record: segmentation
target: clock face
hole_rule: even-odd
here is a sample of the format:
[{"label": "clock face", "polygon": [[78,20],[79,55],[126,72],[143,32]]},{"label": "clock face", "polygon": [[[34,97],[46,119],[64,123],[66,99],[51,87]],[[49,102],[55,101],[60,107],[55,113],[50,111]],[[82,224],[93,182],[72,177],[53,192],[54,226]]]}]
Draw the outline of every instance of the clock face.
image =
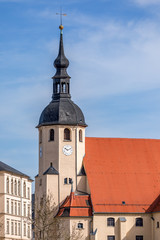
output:
[{"label": "clock face", "polygon": [[67,156],[71,155],[73,151],[72,147],[69,145],[65,145],[63,148],[63,153]]}]

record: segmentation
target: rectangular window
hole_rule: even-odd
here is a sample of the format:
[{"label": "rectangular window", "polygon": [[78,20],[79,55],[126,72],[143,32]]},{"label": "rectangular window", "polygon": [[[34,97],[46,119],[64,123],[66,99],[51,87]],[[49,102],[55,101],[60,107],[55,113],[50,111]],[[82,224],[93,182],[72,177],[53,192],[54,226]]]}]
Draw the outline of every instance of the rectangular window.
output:
[{"label": "rectangular window", "polygon": [[26,236],[26,223],[24,223],[24,236]]},{"label": "rectangular window", "polygon": [[9,199],[7,199],[7,213],[9,213]]},{"label": "rectangular window", "polygon": [[28,205],[28,217],[30,217],[30,205]]},{"label": "rectangular window", "polygon": [[28,194],[28,199],[30,199],[30,188],[28,186],[27,190]]},{"label": "rectangular window", "polygon": [[17,215],[17,202],[15,200],[15,215]]},{"label": "rectangular window", "polygon": [[19,221],[18,226],[18,234],[20,237],[21,233],[21,223]]},{"label": "rectangular window", "polygon": [[72,178],[69,178],[69,184],[72,184]]},{"label": "rectangular window", "polygon": [[11,235],[14,235],[14,224],[15,223],[11,222]]},{"label": "rectangular window", "polygon": [[7,234],[9,234],[9,220],[7,220],[6,231]]},{"label": "rectangular window", "polygon": [[24,203],[24,206],[23,211],[24,211],[23,215],[26,216],[26,203]]},{"label": "rectangular window", "polygon": [[143,236],[141,235],[137,236],[136,235],[136,240],[143,240]]},{"label": "rectangular window", "polygon": [[17,235],[17,222],[15,222],[15,235]]},{"label": "rectangular window", "polygon": [[30,225],[28,225],[28,235],[27,233],[28,236],[26,237],[30,238]]},{"label": "rectangular window", "polygon": [[64,178],[64,184],[67,184],[68,183],[67,178]]},{"label": "rectangular window", "polygon": [[157,222],[157,228],[159,228],[159,222]]},{"label": "rectangular window", "polygon": [[20,207],[20,202],[18,202],[18,213],[19,217],[21,215],[20,212],[21,214]]},{"label": "rectangular window", "polygon": [[13,207],[13,201],[11,201],[11,214],[13,215],[14,214]]},{"label": "rectangular window", "polygon": [[115,240],[115,236],[113,235],[111,235],[107,237],[107,240]]}]

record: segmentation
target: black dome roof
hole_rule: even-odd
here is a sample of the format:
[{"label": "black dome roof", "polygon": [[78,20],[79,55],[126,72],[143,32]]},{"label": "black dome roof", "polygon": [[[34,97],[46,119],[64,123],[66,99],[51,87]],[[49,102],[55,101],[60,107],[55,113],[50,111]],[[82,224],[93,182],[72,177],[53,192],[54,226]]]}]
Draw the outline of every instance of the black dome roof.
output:
[{"label": "black dome roof", "polygon": [[58,125],[72,125],[87,126],[85,122],[84,116],[80,108],[71,100],[67,98],[66,99],[64,98],[57,100],[53,100],[43,111],[40,117],[38,127],[46,125],[53,125],[51,124]]}]

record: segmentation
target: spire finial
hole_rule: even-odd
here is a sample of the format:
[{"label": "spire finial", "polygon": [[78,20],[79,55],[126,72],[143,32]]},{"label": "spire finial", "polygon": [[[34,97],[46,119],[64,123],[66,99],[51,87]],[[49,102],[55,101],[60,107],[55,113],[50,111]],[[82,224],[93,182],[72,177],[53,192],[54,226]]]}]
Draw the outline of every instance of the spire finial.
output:
[{"label": "spire finial", "polygon": [[57,13],[55,14],[60,16],[60,24],[59,28],[61,31],[62,34],[63,27],[64,29],[62,19],[63,16],[67,16],[67,14],[62,12],[62,6],[60,9],[60,13]]}]

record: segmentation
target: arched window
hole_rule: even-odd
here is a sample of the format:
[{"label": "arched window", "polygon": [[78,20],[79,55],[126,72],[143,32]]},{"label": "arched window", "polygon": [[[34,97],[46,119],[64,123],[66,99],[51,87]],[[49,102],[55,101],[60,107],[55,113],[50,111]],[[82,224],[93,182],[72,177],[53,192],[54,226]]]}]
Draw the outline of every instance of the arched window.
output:
[{"label": "arched window", "polygon": [[49,140],[52,141],[54,141],[54,129],[51,129],[50,132],[50,136]]},{"label": "arched window", "polygon": [[18,195],[19,197],[21,192],[20,187],[20,179],[18,182]]},{"label": "arched window", "polygon": [[7,176],[6,185],[6,190],[8,194],[9,192],[9,178]]},{"label": "arched window", "polygon": [[61,92],[60,91],[60,84],[58,82],[57,87],[57,93]]},{"label": "arched window", "polygon": [[115,219],[113,218],[107,218],[107,226],[115,226]]},{"label": "arched window", "polygon": [[70,141],[71,140],[70,137],[70,130],[67,128],[65,128],[64,131],[64,140]]},{"label": "arched window", "polygon": [[42,130],[40,130],[39,133],[39,143],[42,143]]},{"label": "arched window", "polygon": [[17,180],[15,180],[15,195],[17,195]]},{"label": "arched window", "polygon": [[13,179],[11,179],[11,194],[13,194]]},{"label": "arched window", "polygon": [[66,93],[66,84],[64,83],[62,83],[62,92],[65,93]]},{"label": "arched window", "polygon": [[82,130],[79,130],[79,141],[82,142]]},{"label": "arched window", "polygon": [[26,197],[26,183],[24,181],[23,188],[23,197],[27,198]]},{"label": "arched window", "polygon": [[141,218],[136,218],[136,226],[143,226],[143,219]]}]

